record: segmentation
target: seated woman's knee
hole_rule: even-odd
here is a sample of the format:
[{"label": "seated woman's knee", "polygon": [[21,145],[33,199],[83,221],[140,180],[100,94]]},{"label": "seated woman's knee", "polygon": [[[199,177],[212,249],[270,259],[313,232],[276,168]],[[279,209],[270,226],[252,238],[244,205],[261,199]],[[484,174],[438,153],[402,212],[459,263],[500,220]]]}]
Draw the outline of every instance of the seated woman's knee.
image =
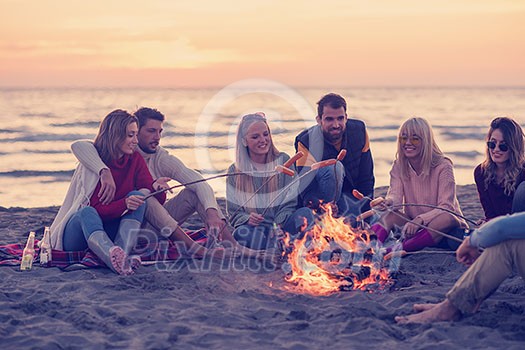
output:
[{"label": "seated woman's knee", "polygon": [[78,212],[79,215],[84,218],[96,216],[97,217],[99,217],[99,215],[95,208],[90,206],[86,206],[86,207],[81,208]]}]

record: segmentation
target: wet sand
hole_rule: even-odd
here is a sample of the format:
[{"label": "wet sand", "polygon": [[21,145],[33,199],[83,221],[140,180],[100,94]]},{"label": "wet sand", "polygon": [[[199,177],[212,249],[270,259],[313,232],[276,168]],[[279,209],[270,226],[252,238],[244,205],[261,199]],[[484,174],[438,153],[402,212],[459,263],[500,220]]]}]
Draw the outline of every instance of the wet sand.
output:
[{"label": "wet sand", "polygon": [[[50,349],[123,348],[144,349],[193,348],[262,348],[305,349],[340,346],[353,349],[388,348],[496,348],[521,349],[525,341],[525,283],[519,276],[508,279],[482,306],[478,313],[455,322],[442,322],[431,325],[396,325],[393,316],[410,313],[413,303],[439,302],[466,268],[456,262],[453,253],[410,255],[403,259],[393,287],[380,293],[342,292],[326,296],[299,295],[286,290],[282,270],[261,269],[256,263],[237,261],[228,266],[213,261],[181,262],[172,265],[142,267],[134,276],[118,276],[103,268],[65,272],[55,268],[34,267],[30,272],[22,272],[15,266],[0,266],[1,293],[0,298],[0,337],[3,348],[43,348]],[[25,242],[28,231],[51,223],[58,208],[0,208],[1,244]],[[464,215],[474,220],[480,219],[482,213],[474,185],[458,186],[458,195]],[[202,223],[194,216],[186,226],[195,229]],[[381,187],[376,194],[383,194],[385,189]]]}]

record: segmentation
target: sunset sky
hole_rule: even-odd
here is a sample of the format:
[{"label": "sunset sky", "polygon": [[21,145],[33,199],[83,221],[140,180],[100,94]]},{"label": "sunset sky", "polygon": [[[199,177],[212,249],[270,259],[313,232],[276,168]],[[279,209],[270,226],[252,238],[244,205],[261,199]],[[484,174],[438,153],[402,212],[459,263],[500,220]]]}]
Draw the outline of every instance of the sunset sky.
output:
[{"label": "sunset sky", "polygon": [[502,85],[525,86],[525,0],[319,0],[315,1],[287,0],[206,0],[181,1],[177,0],[54,0],[38,1],[0,0],[0,86],[148,86],[175,87],[222,86],[241,79],[262,78],[297,86],[309,86]]}]

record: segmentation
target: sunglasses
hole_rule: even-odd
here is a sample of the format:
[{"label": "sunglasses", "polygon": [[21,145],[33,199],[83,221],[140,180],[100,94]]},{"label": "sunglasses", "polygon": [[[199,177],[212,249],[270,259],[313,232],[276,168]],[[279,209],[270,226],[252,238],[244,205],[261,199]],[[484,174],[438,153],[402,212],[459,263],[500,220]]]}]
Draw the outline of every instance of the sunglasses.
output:
[{"label": "sunglasses", "polygon": [[401,136],[399,137],[399,141],[401,144],[405,144],[410,140],[411,145],[419,145],[421,142],[421,138],[416,136],[409,137],[407,136]]},{"label": "sunglasses", "polygon": [[509,150],[509,146],[507,144],[503,143],[497,143],[494,141],[488,141],[487,144],[488,148],[492,150],[494,150],[498,145],[499,150],[502,152],[506,152]]}]

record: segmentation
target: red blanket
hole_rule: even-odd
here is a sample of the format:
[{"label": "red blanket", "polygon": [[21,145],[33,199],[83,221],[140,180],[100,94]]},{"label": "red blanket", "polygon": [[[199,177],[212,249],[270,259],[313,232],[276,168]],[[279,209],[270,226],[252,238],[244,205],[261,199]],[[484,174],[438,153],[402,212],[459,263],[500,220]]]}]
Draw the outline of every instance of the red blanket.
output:
[{"label": "red blanket", "polygon": [[[142,261],[160,262],[173,261],[183,256],[183,252],[174,244],[170,241],[150,242],[139,239],[133,253],[141,256]],[[86,267],[102,267],[106,265],[93,253],[88,249],[84,251],[70,251],[52,250],[52,259],[45,267],[58,267],[64,269],[75,264],[80,264]],[[0,246],[0,265],[20,265],[22,253],[26,244],[11,244]],[[198,230],[200,231],[187,232],[190,237],[198,243],[205,244],[206,240],[205,230]],[[34,264],[39,264],[39,251],[38,242],[36,239],[35,244],[35,255]]]}]

